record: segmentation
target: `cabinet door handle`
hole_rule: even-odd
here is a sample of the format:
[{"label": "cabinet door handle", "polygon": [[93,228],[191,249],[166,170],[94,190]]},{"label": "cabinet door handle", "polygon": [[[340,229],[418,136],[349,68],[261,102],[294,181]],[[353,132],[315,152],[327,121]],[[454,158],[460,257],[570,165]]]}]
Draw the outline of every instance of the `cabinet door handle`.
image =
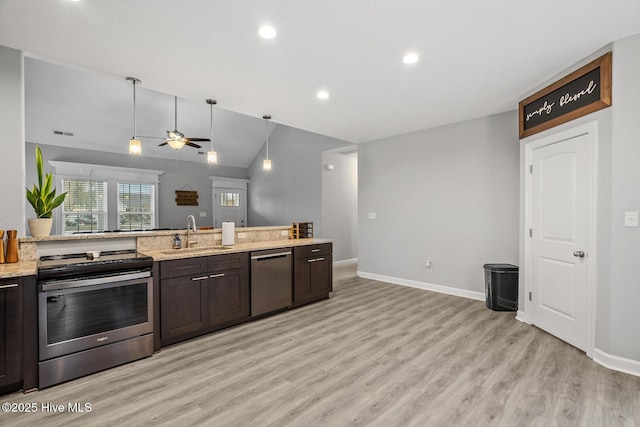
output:
[{"label": "cabinet door handle", "polygon": [[326,259],[323,257],[319,258],[317,258],[316,261],[323,261]]},{"label": "cabinet door handle", "polygon": [[315,249],[312,249],[311,252],[313,253],[320,252],[321,249],[317,249],[319,248]]},{"label": "cabinet door handle", "polygon": [[215,278],[224,277],[225,275],[225,273],[217,273],[219,274],[214,274],[209,276],[209,278]]},{"label": "cabinet door handle", "polygon": [[318,261],[317,259],[308,259],[307,262],[310,263]]},{"label": "cabinet door handle", "polygon": [[0,289],[5,289],[14,288],[19,286],[19,284],[15,283],[16,284],[0,285]]},{"label": "cabinet door handle", "polygon": [[199,277],[195,277],[191,278],[192,281],[196,281],[205,280],[209,278],[208,276],[203,276]]}]

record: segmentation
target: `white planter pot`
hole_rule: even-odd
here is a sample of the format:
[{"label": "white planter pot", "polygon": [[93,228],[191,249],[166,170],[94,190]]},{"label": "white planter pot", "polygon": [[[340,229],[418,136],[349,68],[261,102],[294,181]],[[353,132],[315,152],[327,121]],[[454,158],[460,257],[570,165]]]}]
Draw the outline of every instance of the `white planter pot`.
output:
[{"label": "white planter pot", "polygon": [[49,236],[52,228],[52,218],[32,218],[28,220],[28,224],[30,232],[33,237],[45,237]]}]

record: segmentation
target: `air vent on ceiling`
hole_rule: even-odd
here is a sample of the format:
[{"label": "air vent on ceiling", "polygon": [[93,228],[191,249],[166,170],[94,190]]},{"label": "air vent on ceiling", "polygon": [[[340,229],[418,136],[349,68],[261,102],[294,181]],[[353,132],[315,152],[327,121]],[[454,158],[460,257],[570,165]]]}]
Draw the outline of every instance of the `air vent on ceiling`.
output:
[{"label": "air vent on ceiling", "polygon": [[68,136],[73,137],[74,135],[74,133],[70,132],[66,132],[58,130],[53,130],[53,134],[55,135],[64,136]]}]

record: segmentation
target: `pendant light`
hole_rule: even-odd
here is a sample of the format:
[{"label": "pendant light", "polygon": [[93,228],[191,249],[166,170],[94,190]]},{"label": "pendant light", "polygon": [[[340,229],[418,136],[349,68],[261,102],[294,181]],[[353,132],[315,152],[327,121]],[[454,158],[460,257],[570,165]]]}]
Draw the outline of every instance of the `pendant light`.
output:
[{"label": "pendant light", "polygon": [[142,80],[132,77],[127,77],[126,80],[132,82],[133,88],[133,122],[134,126],[133,137],[129,141],[129,154],[136,155],[141,155],[142,153],[141,141],[137,139],[136,113],[136,84],[140,84]]},{"label": "pendant light", "polygon": [[266,150],[266,157],[263,161],[263,170],[266,171],[270,171],[272,168],[271,160],[269,158],[269,147],[268,143],[269,139],[268,130],[268,122],[271,118],[271,116],[269,115],[265,115],[264,114],[263,119],[265,119],[265,128]]},{"label": "pendant light", "polygon": [[207,157],[207,163],[212,164],[217,164],[217,154],[214,149],[213,142],[213,105],[217,104],[217,100],[207,99],[206,101],[210,106],[211,113],[210,114],[211,119],[210,122],[210,136],[211,148],[209,152],[208,150]]}]

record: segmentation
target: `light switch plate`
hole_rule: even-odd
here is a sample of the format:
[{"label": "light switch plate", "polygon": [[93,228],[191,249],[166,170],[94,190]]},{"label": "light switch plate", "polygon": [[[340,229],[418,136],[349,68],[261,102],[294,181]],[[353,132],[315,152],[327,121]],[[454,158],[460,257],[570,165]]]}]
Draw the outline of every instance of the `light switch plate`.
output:
[{"label": "light switch plate", "polygon": [[624,226],[627,227],[638,227],[639,223],[638,212],[625,212],[624,217]]},{"label": "light switch plate", "polygon": [[206,217],[207,215],[207,213],[205,212],[200,212],[199,215],[200,213],[200,217]]}]

